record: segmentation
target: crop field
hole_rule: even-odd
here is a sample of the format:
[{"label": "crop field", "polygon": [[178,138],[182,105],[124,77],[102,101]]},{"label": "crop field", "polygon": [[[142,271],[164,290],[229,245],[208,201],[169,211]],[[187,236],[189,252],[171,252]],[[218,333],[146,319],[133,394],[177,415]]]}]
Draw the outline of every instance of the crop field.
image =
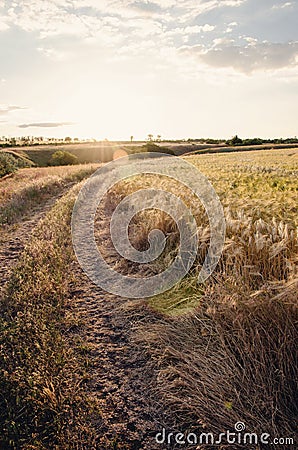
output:
[{"label": "crop field", "polygon": [[[218,435],[241,421],[251,433],[294,439],[297,416],[297,358],[298,170],[298,148],[275,149],[184,156],[183,160],[197,168],[211,183],[223,206],[226,232],[222,254],[213,274],[201,284],[197,279],[210,245],[210,224],[206,212],[187,184],[152,174],[138,175],[122,180],[105,193],[96,211],[94,233],[97,246],[109,266],[122,275],[143,279],[163,273],[175,260],[182,242],[177,224],[171,215],[154,207],[138,211],[129,224],[129,238],[133,247],[141,253],[149,250],[148,235],[155,229],[161,230],[166,238],[165,250],[157,258],[143,264],[121,256],[113,244],[110,223],[118,204],[139,190],[154,189],[171,193],[180,198],[196,219],[198,252],[186,276],[168,290],[143,298],[131,298],[106,292],[90,280],[79,265],[72,244],[71,220],[74,204],[86,180],[102,165],[92,164],[59,167],[25,168],[0,181],[1,273],[3,280],[0,303],[0,448],[33,450],[134,449],[154,450],[161,448],[235,449],[248,447],[239,443],[221,447],[193,440],[182,447],[171,439],[160,448],[154,437],[164,429],[168,432],[197,435],[210,432]],[[151,166],[166,165],[166,158],[153,158]],[[266,448],[253,441],[248,448],[256,450]],[[177,178],[180,172],[179,158],[177,158]],[[275,445],[277,449],[291,446]]]}]

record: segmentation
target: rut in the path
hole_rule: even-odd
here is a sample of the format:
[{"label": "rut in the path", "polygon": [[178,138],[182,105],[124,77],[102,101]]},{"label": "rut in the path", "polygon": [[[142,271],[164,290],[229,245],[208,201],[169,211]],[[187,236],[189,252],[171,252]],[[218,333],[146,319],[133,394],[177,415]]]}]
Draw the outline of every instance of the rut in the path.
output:
[{"label": "rut in the path", "polygon": [[[138,450],[136,449],[151,450],[163,449],[155,441],[155,435],[163,428],[164,420],[158,400],[153,398],[149,393],[155,378],[154,369],[146,354],[134,347],[131,336],[136,320],[156,321],[153,313],[141,306],[140,302],[136,302],[136,309],[140,311],[140,315],[133,316],[123,311],[123,307],[127,301],[104,292],[91,283],[75,263],[74,268],[80,287],[73,292],[72,302],[84,320],[85,326],[82,331],[84,340],[90,349],[91,357],[90,380],[88,384],[89,393],[99,407],[100,415],[95,424],[97,431],[97,448],[102,450],[112,448]],[[115,447],[110,446],[115,442]]]}]

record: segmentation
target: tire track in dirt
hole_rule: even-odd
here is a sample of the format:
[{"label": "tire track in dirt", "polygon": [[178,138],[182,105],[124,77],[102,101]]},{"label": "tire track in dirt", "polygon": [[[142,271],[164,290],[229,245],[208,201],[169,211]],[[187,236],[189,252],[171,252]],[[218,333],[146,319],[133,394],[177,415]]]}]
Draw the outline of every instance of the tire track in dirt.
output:
[{"label": "tire track in dirt", "polygon": [[76,279],[77,288],[72,291],[71,303],[81,317],[84,324],[79,335],[89,350],[89,356],[91,364],[87,386],[88,394],[98,407],[100,414],[95,419],[94,425],[97,430],[97,436],[96,441],[98,450],[111,449],[153,450],[162,449],[155,441],[155,434],[161,430],[165,421],[158,400],[151,395],[156,381],[156,368],[146,352],[134,343],[133,336],[137,323],[144,321],[148,324],[157,321],[158,317],[146,307],[142,301],[131,301],[105,293],[93,284],[75,263],[73,269]]}]

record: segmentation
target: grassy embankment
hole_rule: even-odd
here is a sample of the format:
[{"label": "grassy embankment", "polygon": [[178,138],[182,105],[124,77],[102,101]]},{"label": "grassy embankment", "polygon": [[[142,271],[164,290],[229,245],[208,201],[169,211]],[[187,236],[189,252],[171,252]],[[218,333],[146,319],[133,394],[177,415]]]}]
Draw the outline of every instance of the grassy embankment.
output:
[{"label": "grassy embankment", "polygon": [[12,149],[7,149],[6,152],[13,153],[29,160],[40,167],[45,167],[52,164],[52,156],[55,152],[60,151],[68,152],[74,155],[78,158],[79,163],[94,163],[107,162],[112,160],[114,154],[120,151],[125,151],[129,154],[151,151],[169,152],[179,156],[186,154],[198,154],[221,153],[261,150],[275,148],[293,148],[296,144],[269,144],[246,146],[232,146],[225,144],[199,143],[195,142],[191,143],[183,142],[184,143],[162,142],[145,142],[122,143],[103,141],[101,142],[72,144],[45,145],[26,147],[16,147]]},{"label": "grassy embankment", "polygon": [[71,211],[75,197],[74,190],[59,202],[37,227],[16,268],[9,283],[6,295],[1,301],[1,344],[0,348],[1,364],[0,383],[1,389],[0,412],[0,448],[45,449],[53,448],[62,449],[76,448],[76,441],[83,448],[92,448],[94,432],[90,423],[89,411],[95,408],[86,397],[81,385],[88,376],[88,361],[85,357],[86,349],[83,342],[77,339],[71,343],[71,330],[79,326],[78,319],[69,307],[67,302],[70,286],[73,282],[71,270],[72,252],[69,224]]},{"label": "grassy embankment", "polygon": [[41,206],[48,200],[62,192],[73,183],[80,181],[93,173],[99,165],[83,165],[60,167],[21,169],[10,177],[0,181],[0,223],[2,226],[6,224],[13,224],[25,215],[29,216],[34,208]]},{"label": "grassy embankment", "polygon": [[[75,342],[71,342],[71,330],[79,325],[78,319],[69,307],[67,301],[70,285],[74,282],[71,271],[71,262],[73,258],[69,226],[71,212],[79,184],[57,203],[35,230],[18,263],[7,286],[7,290],[0,302],[1,317],[0,374],[1,395],[0,400],[0,448],[46,449],[51,448],[74,448],[71,442],[79,442],[83,445],[92,446],[94,432],[90,424],[89,412],[97,408],[85,396],[81,385],[88,376],[88,361],[85,357],[86,349],[83,343],[76,337]],[[72,185],[92,174],[97,166],[60,167],[45,169],[25,169],[2,181],[0,185],[1,199],[1,225],[9,235],[11,227],[49,199],[61,193]]]},{"label": "grassy embankment", "polygon": [[86,163],[98,163],[110,161],[113,159],[113,154],[120,149],[126,149],[128,153],[141,151],[141,145],[137,144],[133,145],[123,145],[115,143],[103,142],[99,142],[95,143],[88,143],[60,145],[47,145],[32,147],[27,147],[15,148],[15,151],[20,154],[33,161],[37,166],[42,167],[49,166],[51,163],[52,155],[59,150],[68,152],[74,155],[78,158],[79,163],[85,164]]}]

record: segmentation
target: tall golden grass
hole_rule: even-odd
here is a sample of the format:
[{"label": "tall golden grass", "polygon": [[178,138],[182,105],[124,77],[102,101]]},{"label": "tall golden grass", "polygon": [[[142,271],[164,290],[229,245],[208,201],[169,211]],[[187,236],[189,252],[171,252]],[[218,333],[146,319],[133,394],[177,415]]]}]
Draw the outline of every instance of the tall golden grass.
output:
[{"label": "tall golden grass", "polygon": [[[199,249],[196,261],[189,275],[175,288],[149,300],[150,310],[163,313],[158,320],[146,322],[146,313],[133,302],[124,307],[125,313],[135,318],[135,331],[134,342],[139,352],[148,354],[154,363],[157,379],[151,394],[160,399],[172,421],[172,427],[177,430],[222,432],[233,428],[236,421],[243,421],[251,432],[270,433],[272,437],[294,437],[297,414],[297,320],[297,272],[298,252],[297,229],[297,150],[278,151],[231,155],[210,155],[187,158],[208,176],[219,194],[224,206],[227,228],[226,242],[221,260],[212,277],[203,285],[198,286],[196,279],[207,253],[210,236],[209,224],[206,216],[186,188],[178,188],[161,177],[154,180],[154,187],[174,192],[186,202],[195,215],[198,226]],[[111,263],[124,273],[149,275],[162,271],[171,264],[179,246],[179,233],[172,219],[165,213],[149,210],[138,215],[131,224],[130,231],[131,242],[140,250],[146,250],[148,233],[155,228],[161,229],[169,239],[164,256],[142,268],[118,257],[106,235],[106,228],[98,229],[98,241]],[[105,210],[108,217],[122,198],[138,189],[153,185],[151,176],[142,176],[119,184],[106,199]]]}]

